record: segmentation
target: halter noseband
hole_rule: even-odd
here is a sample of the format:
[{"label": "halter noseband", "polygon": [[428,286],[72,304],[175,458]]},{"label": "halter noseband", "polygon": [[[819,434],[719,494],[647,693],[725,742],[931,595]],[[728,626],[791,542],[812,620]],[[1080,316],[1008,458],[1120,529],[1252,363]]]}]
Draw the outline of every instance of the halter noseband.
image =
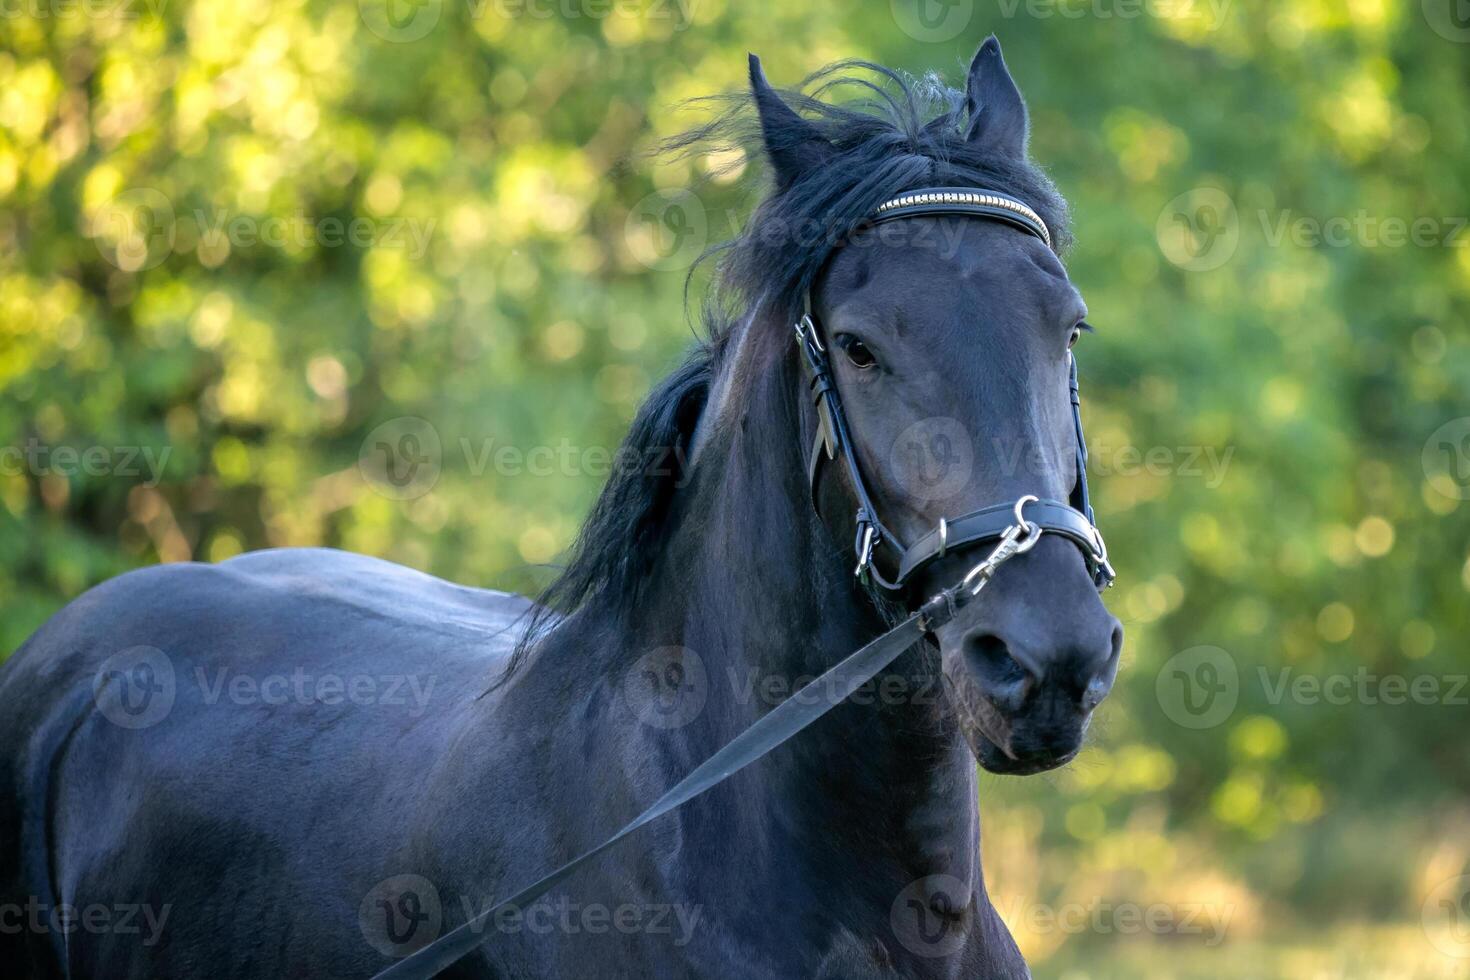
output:
[{"label": "halter noseband", "polygon": [[[941,518],[937,527],[906,548],[880,520],[861,473],[808,292],[804,297],[804,313],[795,328],[817,414],[817,431],[807,464],[812,502],[817,506],[817,487],[822,459],[842,458],[857,499],[855,551],[857,576],[890,591],[902,590],[917,571],[948,553],[999,539],[1005,558],[1030,549],[1043,532],[1056,533],[1072,541],[1081,549],[1096,587],[1101,590],[1111,585],[1115,577],[1089,501],[1086,473],[1087,451],[1082,427],[1077,366],[1072,353],[1068,351],[1071,401],[1075,428],[1077,479],[1067,503],[1028,495],[1013,503],[993,505],[950,520]],[[974,217],[1005,223],[1033,235],[1051,248],[1051,235],[1040,215],[1022,201],[997,192],[943,187],[906,193],[881,205],[868,220],[869,226],[909,217],[942,215]],[[896,553],[898,573],[889,581],[873,562],[875,550],[886,546]],[[987,580],[989,560],[971,571]]]}]

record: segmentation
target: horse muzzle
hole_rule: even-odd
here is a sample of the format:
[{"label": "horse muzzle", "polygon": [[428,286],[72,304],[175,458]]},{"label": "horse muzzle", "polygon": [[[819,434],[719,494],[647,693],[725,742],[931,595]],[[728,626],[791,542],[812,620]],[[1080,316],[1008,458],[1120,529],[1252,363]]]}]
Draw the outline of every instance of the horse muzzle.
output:
[{"label": "horse muzzle", "polygon": [[1117,672],[1122,643],[1122,626],[1106,611],[1073,544],[1059,538],[1047,538],[1026,554],[1016,556],[978,599],[938,632],[945,689],[961,730],[978,761],[989,772],[1028,775],[1065,764],[1078,753],[1093,712],[1110,691]]}]

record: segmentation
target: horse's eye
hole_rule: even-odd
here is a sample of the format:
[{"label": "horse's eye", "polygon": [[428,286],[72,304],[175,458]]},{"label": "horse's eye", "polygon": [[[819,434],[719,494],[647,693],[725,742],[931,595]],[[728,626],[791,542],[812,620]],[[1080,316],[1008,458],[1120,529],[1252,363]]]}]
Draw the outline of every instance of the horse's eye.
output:
[{"label": "horse's eye", "polygon": [[1083,332],[1093,332],[1094,328],[1085,321],[1079,321],[1073,327],[1069,337],[1067,348],[1069,351],[1075,346]]},{"label": "horse's eye", "polygon": [[860,368],[870,368],[876,365],[876,359],[868,347],[853,335],[842,333],[835,338],[837,346],[844,352],[852,364]]}]

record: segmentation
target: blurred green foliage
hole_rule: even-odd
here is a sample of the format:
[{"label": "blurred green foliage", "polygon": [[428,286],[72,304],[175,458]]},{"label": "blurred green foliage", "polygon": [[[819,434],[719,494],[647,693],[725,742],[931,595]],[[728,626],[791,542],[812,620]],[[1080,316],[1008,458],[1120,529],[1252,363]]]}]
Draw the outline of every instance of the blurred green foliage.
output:
[{"label": "blurred green foliage", "polygon": [[[464,582],[532,591],[572,536],[639,398],[689,341],[682,282],[697,245],[736,233],[755,185],[708,176],[737,157],[656,164],[644,151],[692,121],[681,100],[742,85],[746,50],[758,51],[778,84],[853,55],[957,79],[979,40],[995,30],[1033,111],[1032,150],[1073,202],[1079,243],[1068,260],[1100,330],[1081,355],[1097,505],[1123,578],[1108,600],[1130,629],[1124,677],[1082,759],[1052,778],[983,783],[991,889],[1041,976],[1458,976],[1465,965],[1429,941],[1435,887],[1470,870],[1470,752],[1466,752],[1470,609],[1470,229],[1470,31],[1461,0],[908,0],[824,8],[759,0],[209,0],[26,0],[0,16],[0,446],[0,651],[10,652],[58,606],[102,579],[147,562],[224,558],[249,548],[323,544],[376,554]],[[1218,948],[1184,929],[1119,942],[1118,929],[1028,927],[1027,902],[1228,907],[1231,927]],[[363,477],[376,442],[403,438],[403,417],[422,418],[439,442],[431,484],[403,494]],[[1437,683],[1432,703],[1390,703],[1389,676]],[[1349,677],[1345,700],[1279,685]],[[1373,955],[1338,957],[1334,935]]]}]

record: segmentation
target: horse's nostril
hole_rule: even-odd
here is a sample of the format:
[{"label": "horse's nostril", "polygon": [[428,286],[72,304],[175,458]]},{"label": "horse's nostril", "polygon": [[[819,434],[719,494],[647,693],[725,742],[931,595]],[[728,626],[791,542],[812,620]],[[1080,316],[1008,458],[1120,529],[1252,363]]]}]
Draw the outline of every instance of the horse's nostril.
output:
[{"label": "horse's nostril", "polygon": [[1092,710],[1104,699],[1111,689],[1117,672],[1123,637],[1121,625],[1115,624],[1110,635],[1110,647],[1106,657],[1100,659],[1100,665],[1087,683],[1083,696],[1083,702],[1085,710]]},{"label": "horse's nostril", "polygon": [[1004,640],[994,634],[983,633],[968,636],[965,643],[967,661],[975,673],[985,694],[998,705],[1017,712],[1040,680],[1040,670],[1016,657]]}]

